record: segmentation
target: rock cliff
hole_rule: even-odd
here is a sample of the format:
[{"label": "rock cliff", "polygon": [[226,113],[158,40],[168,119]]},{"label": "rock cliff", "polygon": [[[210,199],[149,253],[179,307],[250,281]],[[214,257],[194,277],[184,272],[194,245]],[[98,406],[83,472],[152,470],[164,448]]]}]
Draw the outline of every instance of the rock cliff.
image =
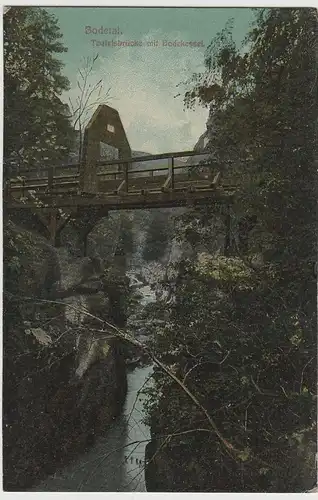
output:
[{"label": "rock cliff", "polygon": [[91,444],[98,435],[106,431],[111,422],[121,410],[126,395],[126,372],[120,344],[94,333],[94,326],[85,315],[85,310],[91,311],[93,302],[103,308],[107,317],[107,298],[99,286],[98,278],[102,264],[98,259],[75,257],[64,248],[54,249],[41,237],[9,222],[5,230],[4,352],[4,393],[3,416],[4,470],[4,489],[8,491],[24,491],[46,475],[54,473],[56,469]]}]

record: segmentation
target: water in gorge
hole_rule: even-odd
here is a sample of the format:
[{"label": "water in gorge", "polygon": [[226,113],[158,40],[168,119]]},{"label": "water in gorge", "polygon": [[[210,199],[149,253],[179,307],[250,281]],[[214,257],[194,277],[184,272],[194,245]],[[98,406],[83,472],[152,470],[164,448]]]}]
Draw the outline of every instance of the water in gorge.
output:
[{"label": "water in gorge", "polygon": [[[152,366],[144,366],[129,370],[127,374],[128,384],[127,395],[122,414],[116,419],[105,435],[98,437],[94,445],[85,453],[81,455],[72,463],[40,483],[33,491],[101,492],[105,491],[114,492],[145,492],[144,468],[145,448],[150,436],[150,430],[142,421],[144,416],[143,409],[143,402],[144,396],[137,392],[151,381]],[[141,282],[133,277],[133,273],[129,273],[131,278],[136,284],[141,295],[140,307],[155,300],[155,293],[147,286],[143,286]],[[138,337],[138,330],[135,335]]]}]

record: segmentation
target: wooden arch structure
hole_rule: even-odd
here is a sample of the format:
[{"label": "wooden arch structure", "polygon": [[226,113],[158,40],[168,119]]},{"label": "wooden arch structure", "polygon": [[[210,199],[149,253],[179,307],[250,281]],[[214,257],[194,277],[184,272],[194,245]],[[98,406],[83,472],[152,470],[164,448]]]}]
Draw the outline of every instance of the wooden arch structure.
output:
[{"label": "wooden arch structure", "polygon": [[84,131],[83,150],[80,172],[80,187],[82,191],[89,192],[96,192],[98,184],[98,163],[101,159],[101,144],[105,144],[114,148],[118,151],[118,158],[127,158],[131,157],[131,149],[121,120],[117,110],[107,105],[99,105],[91,118]]}]

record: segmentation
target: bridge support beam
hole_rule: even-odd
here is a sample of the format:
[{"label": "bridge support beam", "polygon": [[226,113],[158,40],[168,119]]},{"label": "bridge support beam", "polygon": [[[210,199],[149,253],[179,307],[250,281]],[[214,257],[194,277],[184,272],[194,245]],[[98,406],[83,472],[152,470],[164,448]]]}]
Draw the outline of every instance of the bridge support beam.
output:
[{"label": "bridge support beam", "polygon": [[[87,253],[87,244],[89,234],[101,218],[107,217],[109,211],[103,207],[94,206],[82,207],[78,207],[68,213],[62,212],[56,208],[41,208],[37,207],[31,208],[26,208],[22,206],[18,209],[8,209],[15,223],[24,227],[30,230],[35,230],[49,241],[51,245],[57,247],[65,244],[70,239],[80,250],[86,257]],[[65,235],[61,237],[62,230],[69,224],[74,227],[70,234]]]},{"label": "bridge support beam", "polygon": [[78,207],[76,211],[72,217],[72,226],[76,233],[77,241],[78,246],[82,248],[83,256],[87,256],[88,246],[88,237],[91,232],[99,221],[103,218],[108,216],[108,211],[105,207],[91,206],[85,207]]}]

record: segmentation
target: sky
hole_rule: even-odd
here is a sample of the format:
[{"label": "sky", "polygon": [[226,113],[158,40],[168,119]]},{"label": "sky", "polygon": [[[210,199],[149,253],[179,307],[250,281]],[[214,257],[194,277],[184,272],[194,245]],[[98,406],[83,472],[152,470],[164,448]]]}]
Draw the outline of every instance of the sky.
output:
[{"label": "sky", "polygon": [[[207,109],[197,107],[194,111],[184,110],[182,87],[177,85],[188,79],[193,73],[203,71],[204,53],[212,38],[222,29],[229,18],[234,17],[233,38],[239,45],[247,33],[253,12],[247,8],[180,8],[84,7],[52,7],[46,9],[55,15],[63,36],[62,41],[69,51],[61,56],[65,65],[63,71],[71,83],[71,89],[62,97],[66,102],[70,96],[73,101],[80,92],[77,86],[78,70],[83,64],[83,57],[99,55],[91,80],[92,84],[102,78],[105,89],[110,88],[110,98],[107,103],[118,110],[132,150],[148,152],[152,154],[192,149],[205,128],[208,113]],[[137,42],[142,45],[132,46],[108,46],[114,41],[122,41]],[[195,46],[175,46],[164,45],[175,41],[196,42]],[[96,33],[101,27],[104,33]],[[182,96],[175,97],[180,91]]]}]

